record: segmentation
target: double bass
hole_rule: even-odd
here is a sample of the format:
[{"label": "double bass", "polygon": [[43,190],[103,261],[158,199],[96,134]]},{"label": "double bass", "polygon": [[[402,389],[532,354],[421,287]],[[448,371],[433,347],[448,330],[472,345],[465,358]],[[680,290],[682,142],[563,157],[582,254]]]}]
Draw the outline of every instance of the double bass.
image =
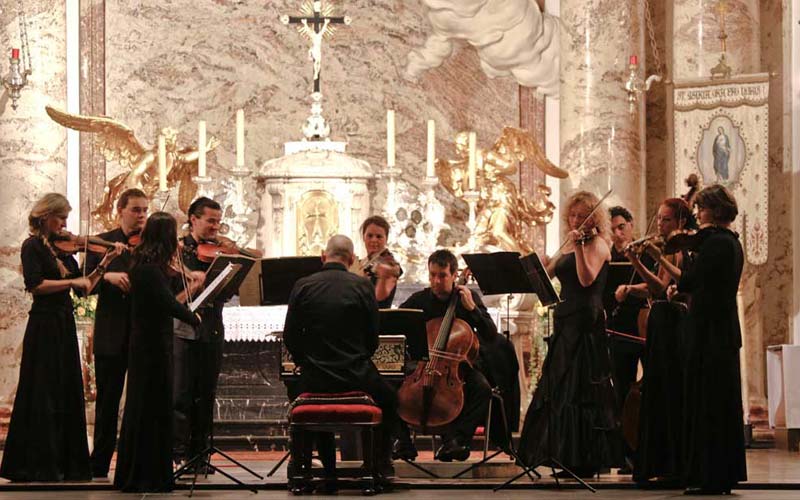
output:
[{"label": "double bass", "polygon": [[429,360],[419,362],[415,371],[406,378],[398,391],[398,412],[400,417],[411,426],[426,432],[437,432],[457,418],[464,406],[464,383],[460,368],[464,362],[471,367],[477,358],[479,350],[479,342],[470,325],[465,321],[455,317],[457,304],[460,299],[459,286],[464,285],[469,274],[465,270],[453,288],[446,311],[444,316],[427,321],[426,328],[429,350]]}]

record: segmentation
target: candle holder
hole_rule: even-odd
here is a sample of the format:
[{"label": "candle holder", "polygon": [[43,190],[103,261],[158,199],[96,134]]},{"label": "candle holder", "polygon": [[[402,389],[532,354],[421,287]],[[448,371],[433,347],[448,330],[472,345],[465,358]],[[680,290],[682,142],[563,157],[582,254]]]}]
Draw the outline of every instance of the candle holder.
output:
[{"label": "candle holder", "polygon": [[467,226],[470,232],[469,240],[467,245],[470,250],[475,251],[477,247],[477,236],[475,233],[477,226],[477,203],[480,199],[480,192],[474,189],[463,192],[463,199],[468,202],[469,210],[469,218],[467,222]]},{"label": "candle holder", "polygon": [[646,81],[639,76],[638,67],[638,59],[635,55],[630,57],[628,78],[624,86],[627,93],[627,99],[629,106],[629,113],[634,114],[640,95],[644,92],[649,91],[653,81],[661,81],[661,76],[654,74],[648,77]]},{"label": "candle holder", "polygon": [[152,203],[154,206],[154,211],[163,211],[166,209],[166,205],[170,197],[171,193],[170,189],[162,190],[158,189],[152,197]]},{"label": "candle holder", "polygon": [[210,176],[198,176],[192,176],[192,180],[198,187],[198,195],[212,197],[208,187],[213,180]]}]

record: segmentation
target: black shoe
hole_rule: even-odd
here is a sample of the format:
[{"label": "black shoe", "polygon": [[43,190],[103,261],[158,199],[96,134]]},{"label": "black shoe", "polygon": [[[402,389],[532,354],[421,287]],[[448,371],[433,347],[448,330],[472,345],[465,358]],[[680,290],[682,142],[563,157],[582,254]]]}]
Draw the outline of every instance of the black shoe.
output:
[{"label": "black shoe", "polygon": [[317,493],[327,495],[335,495],[339,491],[337,480],[332,478],[326,478],[321,481],[314,491]]},{"label": "black shoe", "polygon": [[464,461],[468,459],[470,455],[470,447],[462,444],[456,439],[451,439],[445,443],[437,450],[435,458],[440,461],[445,462],[450,462],[454,460],[459,461]]},{"label": "black shoe", "polygon": [[[584,479],[591,479],[596,475],[596,471],[589,469],[574,468],[576,469],[571,469],[572,473],[579,478]],[[562,470],[558,472],[550,475],[553,477],[559,479],[574,479],[573,475],[565,470]]]},{"label": "black shoe", "polygon": [[394,443],[392,451],[392,459],[397,460],[403,460],[414,461],[418,454],[417,450],[413,443],[409,440],[409,441],[398,439]]}]

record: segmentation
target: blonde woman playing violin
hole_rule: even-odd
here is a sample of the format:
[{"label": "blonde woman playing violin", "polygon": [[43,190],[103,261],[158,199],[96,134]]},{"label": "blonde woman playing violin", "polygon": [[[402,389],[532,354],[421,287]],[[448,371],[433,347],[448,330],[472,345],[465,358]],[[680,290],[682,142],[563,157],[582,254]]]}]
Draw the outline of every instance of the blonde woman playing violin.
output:
[{"label": "blonde woman playing violin", "polygon": [[570,196],[565,206],[564,217],[568,240],[560,257],[549,259],[547,269],[560,280],[562,301],[554,310],[554,329],[535,394],[527,413],[522,433],[519,452],[526,465],[533,466],[552,456],[580,476],[588,477],[607,467],[620,467],[623,462],[615,414],[616,397],[611,379],[602,296],[607,277],[610,252],[608,241],[608,211],[600,206],[598,198],[591,193],[583,191]]}]

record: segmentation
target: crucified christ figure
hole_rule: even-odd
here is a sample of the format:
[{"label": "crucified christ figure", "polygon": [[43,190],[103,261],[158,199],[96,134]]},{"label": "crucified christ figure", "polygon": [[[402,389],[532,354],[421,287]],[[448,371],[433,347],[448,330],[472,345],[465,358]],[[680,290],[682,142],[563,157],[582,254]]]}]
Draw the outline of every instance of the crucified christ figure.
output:
[{"label": "crucified christ figure", "polygon": [[305,28],[304,33],[308,36],[311,41],[311,46],[308,52],[309,60],[313,61],[314,69],[314,80],[318,81],[321,69],[322,49],[322,39],[325,34],[329,23],[329,19],[325,19],[320,30],[318,31],[310,27],[305,19],[300,20]]}]

